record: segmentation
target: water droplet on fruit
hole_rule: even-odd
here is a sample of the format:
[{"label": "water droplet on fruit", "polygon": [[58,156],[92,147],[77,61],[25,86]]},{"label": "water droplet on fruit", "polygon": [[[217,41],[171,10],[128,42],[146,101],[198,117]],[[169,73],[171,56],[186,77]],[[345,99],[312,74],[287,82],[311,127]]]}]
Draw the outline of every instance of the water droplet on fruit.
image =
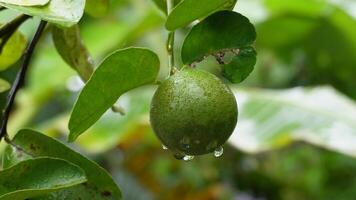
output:
[{"label": "water droplet on fruit", "polygon": [[185,155],[183,158],[184,161],[190,161],[194,159],[194,156],[189,155]]},{"label": "water droplet on fruit", "polygon": [[214,154],[215,157],[219,157],[223,155],[223,147],[219,147],[215,149]]},{"label": "water droplet on fruit", "polygon": [[168,148],[164,145],[162,145],[162,149],[164,150],[168,150]]}]

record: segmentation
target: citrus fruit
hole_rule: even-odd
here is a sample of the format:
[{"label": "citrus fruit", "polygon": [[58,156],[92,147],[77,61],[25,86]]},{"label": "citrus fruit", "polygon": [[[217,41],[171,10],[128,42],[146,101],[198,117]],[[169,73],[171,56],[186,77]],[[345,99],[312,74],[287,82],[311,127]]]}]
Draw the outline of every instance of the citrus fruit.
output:
[{"label": "citrus fruit", "polygon": [[162,143],[176,155],[200,155],[213,152],[221,147],[225,143],[232,133],[236,125],[237,121],[238,112],[236,100],[228,86],[223,83],[215,76],[205,71],[190,68],[186,68],[177,72],[159,86],[155,93],[151,104],[150,117],[151,124],[155,133]]}]

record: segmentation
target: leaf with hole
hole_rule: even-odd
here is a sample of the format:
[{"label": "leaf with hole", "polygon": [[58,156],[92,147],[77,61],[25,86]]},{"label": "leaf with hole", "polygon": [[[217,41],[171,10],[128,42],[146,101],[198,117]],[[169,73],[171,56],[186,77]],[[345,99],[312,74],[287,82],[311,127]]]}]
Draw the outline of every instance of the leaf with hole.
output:
[{"label": "leaf with hole", "polygon": [[[121,192],[109,174],[102,168],[94,162],[89,160],[83,156],[67,147],[54,139],[37,132],[30,130],[20,130],[13,140],[13,143],[20,147],[34,157],[40,157],[47,156],[66,160],[80,167],[84,170],[88,181],[86,183],[70,188],[49,194],[45,199],[80,199],[107,200],[114,200],[121,199]],[[11,166],[23,160],[31,158],[20,151],[10,146],[5,149],[5,154],[3,158],[3,166],[6,168]]]},{"label": "leaf with hole", "polygon": [[44,157],[42,158],[31,159],[24,161],[22,161],[13,166],[0,171],[0,200],[26,199],[44,195],[56,191],[75,186],[86,182],[85,172],[77,166],[65,160],[53,158]]},{"label": "leaf with hole", "polygon": [[223,70],[222,72],[224,77],[225,77],[230,81],[233,83],[239,83],[246,79],[250,74],[253,70],[256,63],[256,56],[257,54],[253,47],[243,47],[245,48],[240,48],[238,54],[232,58],[231,62],[222,66]]},{"label": "leaf with hole", "polygon": [[244,47],[249,46],[255,41],[256,37],[256,32],[254,27],[247,18],[240,14],[232,11],[220,11],[210,16],[192,28],[192,29],[187,36],[183,44],[182,51],[182,59],[184,64],[190,64],[202,60],[206,56],[215,54],[219,52],[231,49],[238,49]]},{"label": "leaf with hole", "polygon": [[[0,71],[4,70],[11,66],[12,65],[21,58],[22,55],[26,47],[27,41],[26,37],[20,32],[19,33],[18,31],[13,34],[5,44],[3,47],[2,52],[0,48]],[[0,45],[2,40],[3,39],[0,39]]]},{"label": "leaf with hole", "polygon": [[94,70],[94,64],[92,59],[87,49],[83,43],[80,35],[79,26],[75,25],[69,28],[61,28],[54,26],[52,28],[52,34],[54,43],[56,48],[58,52],[67,64],[77,71],[81,78],[85,81],[89,79]]},{"label": "leaf with hole", "polygon": [[0,0],[0,2],[5,3],[16,5],[23,6],[43,6],[47,4],[50,0]]},{"label": "leaf with hole", "polygon": [[70,129],[69,141],[73,141],[82,133],[94,124],[118,99],[121,95],[130,90],[146,84],[154,83],[159,71],[159,60],[157,55],[148,49],[140,48],[127,48],[129,49],[120,50],[115,52],[106,58],[95,71],[80,94],[72,112],[69,123],[69,131]]},{"label": "leaf with hole", "polygon": [[9,4],[4,3],[0,3],[0,5],[8,8],[31,16],[35,16],[39,17],[43,20],[56,24],[69,27],[79,22],[83,14],[85,5],[85,0],[51,0],[47,5],[43,6],[28,6],[28,7]]},{"label": "leaf with hole", "polygon": [[227,6],[230,6],[235,3],[235,0],[184,0],[179,3],[172,11],[169,15],[167,19],[166,25],[165,25],[168,30],[172,31],[176,29],[184,27],[196,20],[206,17],[219,10],[223,9]]},{"label": "leaf with hole", "polygon": [[10,84],[6,81],[0,78],[0,93],[7,91],[10,87]]}]

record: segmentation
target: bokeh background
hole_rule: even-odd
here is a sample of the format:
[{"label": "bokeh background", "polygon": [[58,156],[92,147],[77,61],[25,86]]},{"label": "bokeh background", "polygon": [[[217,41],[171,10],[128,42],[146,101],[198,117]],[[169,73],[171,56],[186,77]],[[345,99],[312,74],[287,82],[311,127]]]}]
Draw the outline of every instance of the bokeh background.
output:
[{"label": "bokeh background", "polygon": [[[231,86],[237,98],[240,111],[239,122],[233,135],[225,146],[223,156],[216,158],[212,155],[202,156],[188,162],[175,160],[169,152],[162,149],[161,145],[150,128],[148,112],[150,102],[155,86],[148,86],[133,90],[120,98],[117,104],[125,108],[126,116],[108,111],[96,125],[80,137],[78,141],[70,146],[93,159],[110,171],[122,190],[125,199],[132,200],[306,200],[356,200],[356,7],[356,1],[349,0],[239,0],[234,10],[247,16],[256,26],[258,37],[255,45],[258,52],[258,62],[253,73],[243,84]],[[50,32],[48,29],[36,51],[35,58],[26,82],[26,88],[20,92],[16,100],[16,107],[11,118],[9,130],[12,135],[24,127],[35,129],[64,141],[68,132],[67,127],[70,111],[83,84],[73,70],[65,64],[54,48]],[[129,46],[140,46],[149,47],[159,54],[161,62],[160,81],[167,77],[167,56],[165,48],[167,33],[164,28],[165,15],[149,0],[116,0],[111,3],[109,15],[98,18],[85,15],[80,24],[82,37],[96,63],[100,62],[107,54],[117,49]],[[16,63],[13,67],[0,71],[0,78],[12,83],[20,63]],[[39,20],[35,18],[27,21],[20,30],[30,39]],[[197,66],[218,75],[219,67],[211,57]],[[19,14],[8,10],[0,12],[0,23],[4,23]],[[176,51],[178,56],[182,42],[189,28],[177,32]],[[7,92],[0,93],[0,105],[4,104]],[[177,55],[177,63],[182,63]],[[2,143],[0,153],[4,147]]]}]

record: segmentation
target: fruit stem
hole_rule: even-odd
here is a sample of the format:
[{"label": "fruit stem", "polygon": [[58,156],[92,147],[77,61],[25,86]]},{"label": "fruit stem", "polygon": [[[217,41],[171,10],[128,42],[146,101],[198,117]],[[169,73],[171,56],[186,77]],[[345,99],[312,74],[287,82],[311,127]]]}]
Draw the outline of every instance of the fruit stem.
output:
[{"label": "fruit stem", "polygon": [[24,54],[21,68],[17,74],[16,78],[8,95],[6,104],[5,108],[3,112],[2,120],[0,130],[0,140],[4,137],[5,137],[7,142],[9,140],[7,130],[7,125],[9,118],[11,110],[13,106],[16,95],[18,91],[24,84],[25,79],[28,69],[34,50],[47,23],[48,22],[42,21],[41,21],[34,36],[32,40],[28,46]]},{"label": "fruit stem", "polygon": [[[170,31],[172,32],[169,32],[167,41],[167,45],[168,59],[169,59],[168,64],[170,72],[170,75],[173,75],[176,70],[175,69],[175,60],[174,51],[175,35],[175,31]],[[174,7],[174,0],[167,0],[167,14],[168,16]]]}]

